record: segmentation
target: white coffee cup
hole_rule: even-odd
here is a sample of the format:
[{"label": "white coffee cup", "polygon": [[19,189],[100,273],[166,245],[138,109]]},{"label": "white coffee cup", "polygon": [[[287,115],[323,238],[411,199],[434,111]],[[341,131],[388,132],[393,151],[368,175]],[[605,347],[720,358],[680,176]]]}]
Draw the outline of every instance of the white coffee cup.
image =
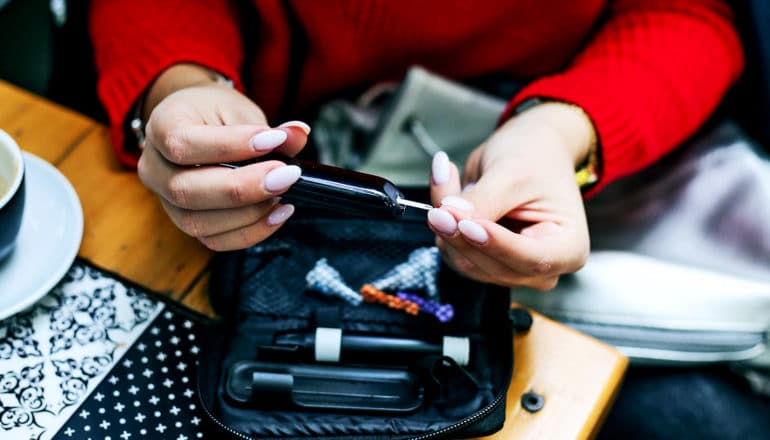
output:
[{"label": "white coffee cup", "polygon": [[13,138],[4,131],[0,129],[0,261],[8,256],[13,249],[21,224],[25,201],[24,168],[24,163],[20,148]]}]

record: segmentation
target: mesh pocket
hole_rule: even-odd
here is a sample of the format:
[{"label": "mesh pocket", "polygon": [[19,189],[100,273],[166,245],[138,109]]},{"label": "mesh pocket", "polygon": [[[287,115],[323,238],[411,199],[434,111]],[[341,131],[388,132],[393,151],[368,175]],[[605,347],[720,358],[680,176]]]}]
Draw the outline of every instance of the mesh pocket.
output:
[{"label": "mesh pocket", "polygon": [[320,220],[295,221],[286,226],[275,236],[263,244],[249,249],[243,266],[241,292],[241,311],[284,317],[298,317],[309,318],[315,309],[322,305],[337,304],[342,305],[342,317],[346,319],[391,322],[394,317],[401,314],[381,307],[362,305],[357,307],[347,306],[338,299],[307,291],[305,277],[319,258],[327,258],[329,264],[339,271],[347,284],[354,289],[383,275],[393,266],[407,259],[410,252],[418,247],[432,245],[434,236],[424,223],[362,220],[358,221]]}]

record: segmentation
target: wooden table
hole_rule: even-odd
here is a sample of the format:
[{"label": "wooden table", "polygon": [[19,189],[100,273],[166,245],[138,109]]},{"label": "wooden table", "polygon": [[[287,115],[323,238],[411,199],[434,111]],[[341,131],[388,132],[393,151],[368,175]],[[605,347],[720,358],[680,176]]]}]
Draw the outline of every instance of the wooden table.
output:
[{"label": "wooden table", "polygon": [[[207,264],[212,254],[195,240],[183,234],[168,220],[154,195],[141,185],[134,172],[122,169],[113,156],[106,126],[95,121],[0,81],[0,127],[11,135],[22,148],[54,164],[71,182],[79,195],[84,211],[84,234],[79,256],[101,267],[118,273],[148,288],[166,295],[200,312],[213,316],[207,293]],[[508,394],[507,419],[503,430],[489,439],[535,438],[548,439],[589,438],[596,434],[619,386],[628,361],[614,349],[535,313],[533,326],[529,333],[515,336],[515,375]],[[530,389],[545,396],[545,407],[534,414],[524,410],[520,403],[521,395]]]}]

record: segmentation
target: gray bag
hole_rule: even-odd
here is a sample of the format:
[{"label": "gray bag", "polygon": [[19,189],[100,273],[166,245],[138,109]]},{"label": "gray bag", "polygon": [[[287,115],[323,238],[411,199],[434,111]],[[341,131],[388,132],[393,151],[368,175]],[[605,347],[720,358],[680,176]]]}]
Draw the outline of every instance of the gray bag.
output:
[{"label": "gray bag", "polygon": [[476,91],[433,74],[419,67],[414,67],[409,71],[401,85],[385,84],[378,85],[365,94],[355,103],[334,100],[322,109],[312,132],[323,163],[349,168],[384,177],[401,186],[427,186],[433,153],[444,150],[453,162],[463,164],[471,151],[478,146],[494,131],[497,119],[505,107],[505,101]]},{"label": "gray bag", "polygon": [[770,161],[732,122],[725,122],[694,139],[684,149],[684,154],[632,177],[613,183],[586,205],[594,249],[585,268],[577,273],[563,278],[555,290],[547,294],[520,289],[512,292],[512,298],[617,346],[634,360],[659,363],[688,363],[750,361],[770,367],[770,352],[766,351],[770,321]]}]

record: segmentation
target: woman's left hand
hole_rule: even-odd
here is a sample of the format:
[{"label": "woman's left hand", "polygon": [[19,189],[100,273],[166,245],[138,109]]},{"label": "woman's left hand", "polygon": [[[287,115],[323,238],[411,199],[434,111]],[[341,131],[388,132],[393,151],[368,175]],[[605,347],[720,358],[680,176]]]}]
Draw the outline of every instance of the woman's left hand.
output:
[{"label": "woman's left hand", "polygon": [[446,262],[461,273],[478,280],[511,287],[524,286],[545,290],[553,288],[561,274],[577,271],[585,263],[590,248],[587,224],[581,193],[575,178],[575,166],[583,161],[595,136],[590,120],[565,104],[550,103],[540,105],[506,122],[482,145],[473,152],[466,163],[462,184],[456,167],[442,152],[435,155],[432,170],[431,195],[435,208],[428,212],[428,223],[437,236],[437,244]]}]

